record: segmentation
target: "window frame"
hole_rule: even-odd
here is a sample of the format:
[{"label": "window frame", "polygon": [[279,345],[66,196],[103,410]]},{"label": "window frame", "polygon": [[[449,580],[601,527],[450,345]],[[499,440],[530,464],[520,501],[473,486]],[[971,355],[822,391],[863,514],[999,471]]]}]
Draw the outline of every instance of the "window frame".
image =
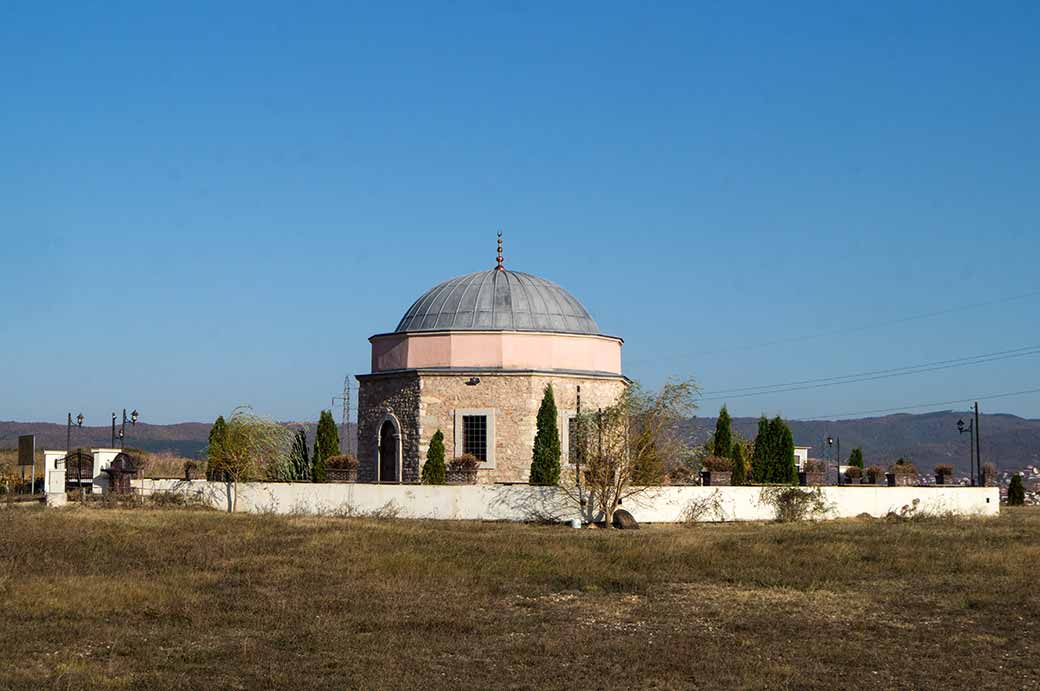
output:
[{"label": "window frame", "polygon": [[495,425],[495,409],[460,409],[454,411],[453,447],[455,456],[461,456],[464,452],[464,427],[463,418],[467,416],[483,416],[486,420],[486,438],[487,460],[479,465],[479,469],[492,469],[496,468],[495,459],[496,442]]}]

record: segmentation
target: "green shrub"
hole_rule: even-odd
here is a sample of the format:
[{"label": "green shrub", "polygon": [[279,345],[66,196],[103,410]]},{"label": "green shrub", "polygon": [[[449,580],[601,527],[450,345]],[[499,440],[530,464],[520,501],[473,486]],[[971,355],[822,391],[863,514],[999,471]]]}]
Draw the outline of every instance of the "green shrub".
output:
[{"label": "green shrub", "polygon": [[561,470],[560,462],[561,452],[560,438],[557,423],[558,413],[554,398],[552,386],[547,384],[545,388],[542,401],[537,415],[536,432],[532,453],[529,481],[531,485],[556,485],[559,481]]},{"label": "green shrub", "polygon": [[732,444],[731,458],[732,456],[732,466],[731,485],[743,485],[747,483],[748,468],[744,457],[743,444],[739,443]]},{"label": "green shrub", "polygon": [[225,443],[227,434],[227,427],[226,422],[223,416],[218,416],[210,430],[206,452],[207,456],[207,479],[219,481],[223,479],[223,473],[215,470],[218,464],[217,461],[223,451],[223,447]]},{"label": "green shrub", "polygon": [[311,472],[311,464],[308,449],[308,447],[305,429],[299,429],[294,436],[289,458],[289,463],[293,481],[306,481],[310,480]]},{"label": "green shrub", "polygon": [[440,485],[445,483],[446,475],[444,437],[442,431],[438,429],[432,437],[424,464],[421,471],[421,480],[423,484]]},{"label": "green shrub", "polygon": [[1008,490],[1007,499],[1008,505],[1016,506],[1020,506],[1024,505],[1025,499],[1025,493],[1023,481],[1021,474],[1016,474],[1011,479]]},{"label": "green shrub", "polygon": [[760,492],[761,501],[773,507],[775,520],[779,522],[791,522],[809,519],[816,519],[825,517],[829,507],[824,499],[820,488],[805,490],[795,487],[765,487]]},{"label": "green shrub", "polygon": [[864,459],[862,449],[857,447],[853,449],[850,455],[848,465],[856,467],[860,469],[864,469]]},{"label": "green shrub", "polygon": [[327,478],[326,471],[327,465],[326,460],[332,457],[340,455],[340,449],[338,431],[331,410],[323,410],[320,414],[319,421],[317,426],[315,444],[312,461],[311,478],[314,482],[325,482]]},{"label": "green shrub", "polygon": [[712,454],[719,457],[730,458],[733,446],[731,424],[731,418],[725,405],[723,405],[718,416],[713,442]]}]

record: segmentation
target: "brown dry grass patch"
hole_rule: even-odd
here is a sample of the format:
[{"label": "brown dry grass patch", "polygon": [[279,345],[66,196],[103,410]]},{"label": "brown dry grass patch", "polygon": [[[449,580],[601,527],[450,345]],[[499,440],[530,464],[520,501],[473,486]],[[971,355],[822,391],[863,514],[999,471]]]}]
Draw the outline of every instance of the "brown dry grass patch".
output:
[{"label": "brown dry grass patch", "polygon": [[104,510],[76,507],[64,511],[0,510],[0,687],[21,688],[758,688],[1040,688],[1035,565],[1040,548],[1040,509],[1011,510],[992,520],[849,521],[787,525],[654,526],[637,532],[585,531],[523,525],[254,516],[179,510]]}]

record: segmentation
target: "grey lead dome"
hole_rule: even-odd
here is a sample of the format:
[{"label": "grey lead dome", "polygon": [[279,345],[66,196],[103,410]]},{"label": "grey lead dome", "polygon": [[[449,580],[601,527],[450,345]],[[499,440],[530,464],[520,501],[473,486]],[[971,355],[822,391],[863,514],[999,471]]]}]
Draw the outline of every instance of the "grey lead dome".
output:
[{"label": "grey lead dome", "polygon": [[589,313],[577,299],[555,283],[530,274],[502,269],[492,269],[453,278],[430,289],[411,306],[395,329],[396,333],[438,330],[509,330],[588,334],[599,334],[599,328]]}]

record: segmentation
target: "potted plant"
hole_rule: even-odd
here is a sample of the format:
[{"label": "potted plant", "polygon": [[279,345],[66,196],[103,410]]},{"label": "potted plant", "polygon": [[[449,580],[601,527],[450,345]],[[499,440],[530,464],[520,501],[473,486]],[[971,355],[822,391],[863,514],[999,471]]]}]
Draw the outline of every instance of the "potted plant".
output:
[{"label": "potted plant", "polygon": [[883,476],[883,471],[881,467],[877,465],[871,465],[866,468],[866,472],[867,484],[875,485],[880,484]]},{"label": "potted plant", "polygon": [[901,458],[899,458],[896,463],[890,466],[887,476],[888,486],[913,486],[918,474],[916,467],[912,464]]},{"label": "potted plant", "polygon": [[825,484],[826,480],[826,465],[824,461],[814,459],[810,459],[805,462],[802,471],[799,472],[799,481],[801,486],[820,485]]},{"label": "potted plant", "polygon": [[357,480],[358,466],[358,461],[353,455],[347,454],[328,457],[325,461],[326,469],[326,481],[337,483],[355,483]]},{"label": "potted plant", "polygon": [[850,466],[845,472],[845,476],[847,484],[860,484],[863,476],[863,469],[857,466]]},{"label": "potted plant", "polygon": [[732,480],[732,471],[733,463],[731,459],[713,455],[709,455],[703,459],[702,463],[701,478],[703,486],[721,486],[730,485]]},{"label": "potted plant", "polygon": [[997,469],[994,463],[986,463],[982,465],[982,486],[996,486]]},{"label": "potted plant", "polygon": [[480,465],[480,461],[476,457],[471,454],[465,454],[455,458],[450,461],[446,470],[446,483],[458,485],[463,484],[476,484],[477,478],[477,471]]},{"label": "potted plant", "polygon": [[935,484],[940,485],[953,484],[954,470],[952,464],[939,464],[934,467],[935,477]]},{"label": "potted plant", "polygon": [[200,469],[200,464],[196,461],[192,460],[188,460],[184,462],[183,468],[185,481],[198,480],[201,474]]}]

